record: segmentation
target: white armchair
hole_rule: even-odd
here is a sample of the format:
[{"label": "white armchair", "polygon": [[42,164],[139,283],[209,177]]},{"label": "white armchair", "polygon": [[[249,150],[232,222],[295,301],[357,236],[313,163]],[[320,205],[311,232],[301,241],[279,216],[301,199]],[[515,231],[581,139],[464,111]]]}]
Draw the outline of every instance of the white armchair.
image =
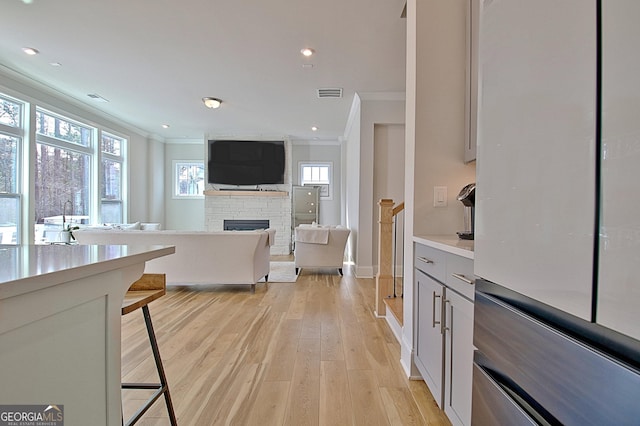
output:
[{"label": "white armchair", "polygon": [[295,262],[295,270],[297,274],[301,268],[307,267],[312,268],[337,268],[341,276],[343,273],[344,254],[347,241],[350,234],[350,230],[346,228],[321,226],[300,226],[295,229],[295,247],[294,252]]}]

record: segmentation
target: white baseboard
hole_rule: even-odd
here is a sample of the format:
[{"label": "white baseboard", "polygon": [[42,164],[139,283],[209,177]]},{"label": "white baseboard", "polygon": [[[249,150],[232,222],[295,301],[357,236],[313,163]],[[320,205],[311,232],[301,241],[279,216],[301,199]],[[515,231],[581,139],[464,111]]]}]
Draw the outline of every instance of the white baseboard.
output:
[{"label": "white baseboard", "polygon": [[413,362],[413,348],[411,343],[406,340],[406,335],[405,337],[403,333],[401,343],[401,358],[400,362],[403,369],[404,369],[405,373],[410,380],[423,380],[422,376]]},{"label": "white baseboard", "polygon": [[387,308],[387,312],[384,318],[388,324],[391,330],[399,343],[401,343],[402,337],[402,327],[397,320],[393,314]]},{"label": "white baseboard", "polygon": [[372,266],[364,267],[358,266],[356,265],[355,269],[355,273],[357,278],[374,278],[374,273],[373,268]]}]

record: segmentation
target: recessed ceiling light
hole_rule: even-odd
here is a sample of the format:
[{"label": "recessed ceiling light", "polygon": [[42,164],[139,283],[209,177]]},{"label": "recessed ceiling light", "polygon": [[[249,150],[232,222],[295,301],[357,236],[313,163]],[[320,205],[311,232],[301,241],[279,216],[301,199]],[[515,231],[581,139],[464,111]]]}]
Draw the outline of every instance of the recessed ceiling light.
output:
[{"label": "recessed ceiling light", "polygon": [[314,49],[308,48],[303,48],[301,51],[301,52],[304,56],[308,57],[312,56],[315,52]]},{"label": "recessed ceiling light", "polygon": [[25,53],[28,55],[35,55],[39,53],[40,52],[36,49],[31,47],[23,47],[22,49],[24,53]]},{"label": "recessed ceiling light", "polygon": [[167,129],[171,126],[167,124],[162,124],[162,128]]},{"label": "recessed ceiling light", "polygon": [[54,67],[61,67],[62,65],[61,63],[57,62],[51,62],[50,65]]},{"label": "recessed ceiling light", "polygon": [[222,102],[221,100],[216,98],[210,97],[204,97],[202,99],[206,107],[213,109],[216,109],[220,107]]},{"label": "recessed ceiling light", "polygon": [[315,66],[312,64],[308,63],[304,63],[303,65],[302,63],[302,68],[309,69],[313,68]]},{"label": "recessed ceiling light", "polygon": [[311,130],[315,132],[316,131],[318,130],[318,127],[314,126],[313,127],[312,125]]}]

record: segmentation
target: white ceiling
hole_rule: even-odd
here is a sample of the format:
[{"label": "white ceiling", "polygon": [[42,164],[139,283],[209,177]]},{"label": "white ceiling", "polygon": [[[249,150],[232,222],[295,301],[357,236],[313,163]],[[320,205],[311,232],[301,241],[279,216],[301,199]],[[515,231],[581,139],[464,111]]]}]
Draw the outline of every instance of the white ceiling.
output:
[{"label": "white ceiling", "polygon": [[[337,140],[344,133],[354,93],[405,92],[405,42],[406,20],[400,17],[406,0],[40,0],[27,4],[21,0],[1,0],[0,62],[3,66],[40,82],[149,133],[165,139],[200,139],[206,135],[237,137],[252,136],[287,136],[294,140]],[[317,99],[316,89],[343,87],[343,99]],[[224,103],[218,111],[205,108],[200,99],[205,96],[219,97]],[[20,50],[26,46],[37,48],[41,54],[29,57]],[[302,47],[312,47],[317,53],[309,59],[301,56]],[[109,103],[97,103],[86,96],[95,93],[107,99]],[[59,62],[62,66],[52,67],[51,62]],[[319,130],[312,133],[311,126],[317,126]]]}]

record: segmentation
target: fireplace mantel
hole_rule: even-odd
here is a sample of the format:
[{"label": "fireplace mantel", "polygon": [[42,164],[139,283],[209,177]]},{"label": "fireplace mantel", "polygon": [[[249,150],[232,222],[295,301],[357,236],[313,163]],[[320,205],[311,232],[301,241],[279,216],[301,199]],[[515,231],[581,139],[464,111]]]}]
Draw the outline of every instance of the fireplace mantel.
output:
[{"label": "fireplace mantel", "polygon": [[205,196],[242,196],[265,197],[288,197],[289,193],[285,191],[273,191],[267,190],[263,191],[231,190],[226,190],[222,191],[218,190],[205,190],[204,193]]}]

